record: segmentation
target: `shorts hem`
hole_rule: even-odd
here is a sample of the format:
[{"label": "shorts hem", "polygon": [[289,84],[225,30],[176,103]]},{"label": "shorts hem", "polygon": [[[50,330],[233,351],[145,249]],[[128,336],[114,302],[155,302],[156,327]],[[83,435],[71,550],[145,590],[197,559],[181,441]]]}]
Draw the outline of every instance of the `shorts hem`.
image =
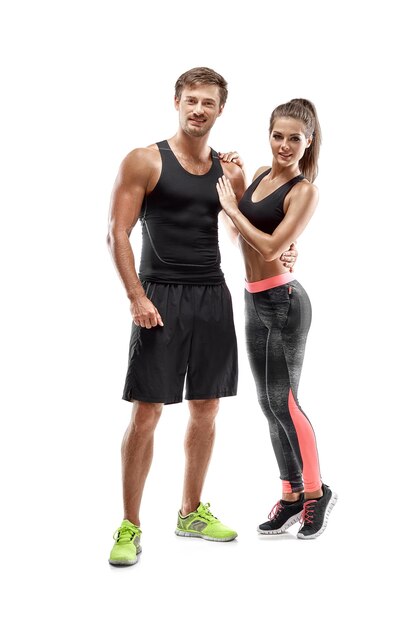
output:
[{"label": "shorts hem", "polygon": [[178,396],[173,398],[163,399],[152,397],[151,398],[143,396],[140,394],[129,393],[122,396],[122,399],[129,402],[133,402],[135,401],[152,403],[165,404],[170,404],[181,403],[183,400],[182,396]]},{"label": "shorts hem", "polygon": [[237,396],[237,389],[234,390],[225,390],[213,393],[201,394],[187,394],[185,397],[186,400],[204,400],[217,399],[223,397]]}]

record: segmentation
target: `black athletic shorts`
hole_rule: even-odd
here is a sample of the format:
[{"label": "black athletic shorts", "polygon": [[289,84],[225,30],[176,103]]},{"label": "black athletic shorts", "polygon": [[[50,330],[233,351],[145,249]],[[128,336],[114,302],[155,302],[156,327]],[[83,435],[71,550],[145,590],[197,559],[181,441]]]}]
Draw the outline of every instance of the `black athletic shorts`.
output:
[{"label": "black athletic shorts", "polygon": [[158,309],[164,325],[147,329],[132,324],[128,368],[123,398],[128,401],[135,400],[168,404],[182,402],[184,382],[186,377],[186,400],[209,399],[236,395],[238,370],[237,348],[230,292],[225,283],[213,285],[163,284],[144,281],[143,285],[148,297]]}]

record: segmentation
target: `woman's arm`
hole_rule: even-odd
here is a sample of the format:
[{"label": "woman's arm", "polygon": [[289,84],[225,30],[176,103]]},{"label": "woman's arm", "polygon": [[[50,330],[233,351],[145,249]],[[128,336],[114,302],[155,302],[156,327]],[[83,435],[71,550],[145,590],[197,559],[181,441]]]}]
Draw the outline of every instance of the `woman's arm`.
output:
[{"label": "woman's arm", "polygon": [[[237,202],[241,199],[246,188],[246,182],[244,172],[240,163],[243,164],[239,157],[239,164],[229,158],[227,161],[227,157],[237,153],[219,153],[219,156],[223,154],[225,160],[221,163],[224,173],[224,177],[227,177],[234,193]],[[237,245],[239,234],[239,232],[231,220],[224,211],[220,211],[219,216],[232,242]]]},{"label": "woman's arm", "polygon": [[247,243],[252,247],[267,261],[271,261],[280,257],[282,253],[288,249],[292,242],[296,241],[307,225],[313,214],[318,202],[318,190],[314,185],[305,183],[296,185],[290,192],[289,205],[285,217],[273,233],[269,235],[254,227],[244,215],[239,211],[237,200],[229,181],[224,175],[217,183],[217,189],[222,207]]}]

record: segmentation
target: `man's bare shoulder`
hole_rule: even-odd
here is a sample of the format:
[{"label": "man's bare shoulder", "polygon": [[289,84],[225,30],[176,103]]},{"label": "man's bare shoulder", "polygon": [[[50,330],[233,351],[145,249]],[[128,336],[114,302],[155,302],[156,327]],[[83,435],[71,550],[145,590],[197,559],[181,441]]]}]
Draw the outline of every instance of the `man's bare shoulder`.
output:
[{"label": "man's bare shoulder", "polygon": [[142,181],[149,181],[153,174],[157,174],[159,172],[161,165],[160,153],[156,144],[149,145],[151,146],[135,148],[126,155],[121,164],[120,169],[120,173],[123,179],[126,180],[138,179]]},{"label": "man's bare shoulder", "polygon": [[225,175],[230,181],[232,185],[234,191],[238,200],[242,197],[246,187],[245,177],[244,173],[240,167],[234,163],[230,162],[221,162],[222,167]]},{"label": "man's bare shoulder", "polygon": [[160,154],[158,148],[156,144],[151,145],[146,147],[142,147],[136,148],[129,152],[123,160],[123,163],[130,167],[135,168],[152,167],[160,162]]},{"label": "man's bare shoulder", "polygon": [[244,175],[242,171],[241,167],[232,162],[221,162],[222,167],[225,175],[231,180],[236,180],[235,181],[239,180],[244,179]]}]

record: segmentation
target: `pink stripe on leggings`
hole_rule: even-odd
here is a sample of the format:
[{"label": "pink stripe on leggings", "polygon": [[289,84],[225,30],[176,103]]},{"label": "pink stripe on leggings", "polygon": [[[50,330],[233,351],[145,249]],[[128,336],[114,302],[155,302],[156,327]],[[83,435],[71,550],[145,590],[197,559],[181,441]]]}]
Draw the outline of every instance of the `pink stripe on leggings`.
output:
[{"label": "pink stripe on leggings", "polygon": [[290,482],[285,480],[282,480],[282,490],[283,494],[291,494],[292,492],[292,487]]},{"label": "pink stripe on leggings", "polygon": [[305,491],[310,492],[320,489],[322,484],[320,473],[318,455],[315,436],[313,429],[309,421],[299,408],[290,389],[289,393],[288,402],[289,411],[296,430],[303,464],[303,478]]},{"label": "pink stripe on leggings", "polygon": [[281,286],[295,280],[294,273],[288,272],[281,274],[277,275],[264,279],[258,281],[250,282],[245,281],[245,287],[248,292],[253,293],[257,293],[276,287]]}]

